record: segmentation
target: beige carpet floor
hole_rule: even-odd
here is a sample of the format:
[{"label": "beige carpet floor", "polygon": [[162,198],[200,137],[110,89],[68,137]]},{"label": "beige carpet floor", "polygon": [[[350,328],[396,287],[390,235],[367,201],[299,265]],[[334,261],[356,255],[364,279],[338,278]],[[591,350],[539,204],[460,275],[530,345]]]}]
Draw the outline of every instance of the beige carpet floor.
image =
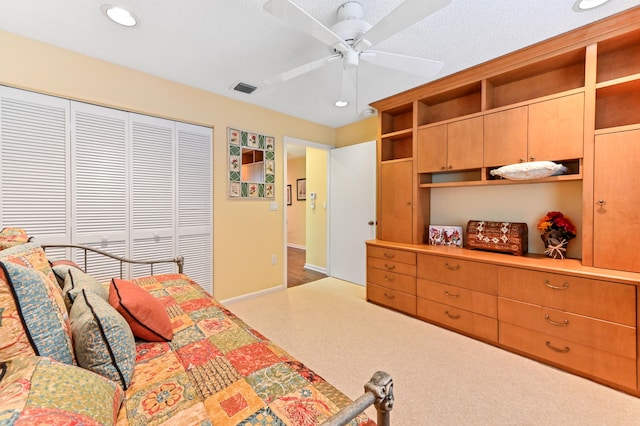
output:
[{"label": "beige carpet floor", "polygon": [[353,399],[362,394],[362,387],[376,370],[386,370],[394,379],[395,406],[391,414],[392,424],[397,426],[414,425],[640,425],[640,399],[452,332],[366,302],[365,288],[332,278],[326,278],[318,281],[278,292],[229,304],[228,308],[274,342],[289,352]]}]

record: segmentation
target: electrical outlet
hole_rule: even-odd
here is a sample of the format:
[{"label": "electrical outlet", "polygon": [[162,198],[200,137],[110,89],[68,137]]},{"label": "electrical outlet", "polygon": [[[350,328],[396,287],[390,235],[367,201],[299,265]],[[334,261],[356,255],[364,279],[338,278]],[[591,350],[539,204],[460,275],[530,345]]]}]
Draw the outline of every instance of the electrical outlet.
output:
[{"label": "electrical outlet", "polygon": [[277,257],[274,253],[271,258],[271,262],[273,266],[274,265],[277,263]]}]

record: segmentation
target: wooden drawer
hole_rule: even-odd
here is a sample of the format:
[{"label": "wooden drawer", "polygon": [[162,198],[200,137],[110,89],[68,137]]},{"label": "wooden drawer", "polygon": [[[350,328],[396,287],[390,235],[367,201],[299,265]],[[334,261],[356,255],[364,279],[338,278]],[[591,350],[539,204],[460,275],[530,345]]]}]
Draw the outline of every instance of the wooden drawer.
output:
[{"label": "wooden drawer", "polygon": [[420,254],[418,257],[418,269],[417,274],[418,278],[428,279],[428,280],[457,286],[490,294],[497,294],[497,287],[498,266],[484,263],[457,259],[431,255]]},{"label": "wooden drawer", "polygon": [[498,298],[498,321],[515,325],[586,346],[634,359],[636,358],[636,329],[632,327],[543,307],[507,299]]},{"label": "wooden drawer", "polygon": [[584,346],[577,343],[503,322],[500,322],[499,333],[500,337],[499,344],[566,367],[634,390],[636,389],[636,360]]},{"label": "wooden drawer", "polygon": [[369,283],[367,283],[367,300],[374,302],[411,315],[416,315],[416,297],[402,292]]},{"label": "wooden drawer", "polygon": [[417,298],[417,315],[425,320],[437,323],[453,329],[459,330],[470,335],[478,337],[488,341],[498,342],[498,324],[496,319],[473,313],[462,309],[421,298]]},{"label": "wooden drawer", "polygon": [[417,279],[417,297],[428,299],[439,303],[448,305],[493,318],[497,318],[497,296],[470,290],[458,287],[422,279]]},{"label": "wooden drawer", "polygon": [[627,285],[572,276],[507,267],[499,267],[499,293],[502,297],[544,306],[632,326],[636,325],[636,287],[632,285]]},{"label": "wooden drawer", "polygon": [[367,245],[367,257],[373,257],[403,263],[415,265],[416,263],[416,253],[408,251],[387,248]]},{"label": "wooden drawer", "polygon": [[386,271],[398,273],[407,275],[416,276],[416,266],[414,262],[414,264],[402,263],[385,259],[373,257],[367,257],[367,265],[374,268],[381,269]]},{"label": "wooden drawer", "polygon": [[416,292],[416,277],[405,275],[369,267],[367,270],[367,282],[373,284],[410,294],[415,296]]}]

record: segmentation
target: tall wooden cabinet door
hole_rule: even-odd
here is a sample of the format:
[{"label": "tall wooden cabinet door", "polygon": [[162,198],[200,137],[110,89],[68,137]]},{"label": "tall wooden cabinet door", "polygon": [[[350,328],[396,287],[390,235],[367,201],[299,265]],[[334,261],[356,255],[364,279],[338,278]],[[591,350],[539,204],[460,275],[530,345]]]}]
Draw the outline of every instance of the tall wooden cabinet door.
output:
[{"label": "tall wooden cabinet door", "polygon": [[640,130],[599,135],[595,137],[594,212],[594,227],[593,240],[594,266],[627,271],[640,272],[640,259],[637,255],[640,251],[640,175]]},{"label": "tall wooden cabinet door", "polygon": [[524,106],[490,114],[484,115],[484,167],[500,166],[527,161],[527,137],[528,107]]},{"label": "tall wooden cabinet door", "polygon": [[418,153],[417,161],[418,173],[440,172],[446,170],[447,162],[447,124],[424,128],[418,130],[418,141],[417,145]]},{"label": "tall wooden cabinet door", "polygon": [[483,167],[483,117],[474,117],[476,118],[467,119],[454,122],[448,124],[447,166],[447,170],[463,170]]},{"label": "tall wooden cabinet door", "polygon": [[528,150],[529,161],[556,160],[583,158],[584,106],[584,93],[579,93],[529,105]]},{"label": "tall wooden cabinet door", "polygon": [[381,163],[380,188],[380,213],[378,233],[378,239],[395,242],[412,243],[413,227],[412,222],[413,216],[412,183],[412,174],[413,162],[405,161],[386,163]]}]

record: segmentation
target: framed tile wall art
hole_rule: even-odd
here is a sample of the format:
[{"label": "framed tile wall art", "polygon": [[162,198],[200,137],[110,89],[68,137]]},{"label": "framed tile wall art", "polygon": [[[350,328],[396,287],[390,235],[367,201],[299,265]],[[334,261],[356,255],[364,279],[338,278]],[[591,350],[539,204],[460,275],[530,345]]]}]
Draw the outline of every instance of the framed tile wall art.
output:
[{"label": "framed tile wall art", "polygon": [[228,128],[228,197],[235,199],[275,199],[275,137],[232,128]]}]

